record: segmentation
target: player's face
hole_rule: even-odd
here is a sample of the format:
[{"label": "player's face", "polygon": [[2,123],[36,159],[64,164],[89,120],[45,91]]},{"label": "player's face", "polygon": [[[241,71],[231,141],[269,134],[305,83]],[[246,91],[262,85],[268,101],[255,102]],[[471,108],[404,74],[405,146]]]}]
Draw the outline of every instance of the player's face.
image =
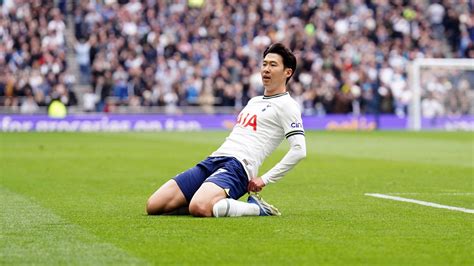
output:
[{"label": "player's face", "polygon": [[285,86],[286,80],[291,74],[291,68],[285,68],[283,62],[283,58],[278,54],[270,53],[265,56],[261,68],[261,75],[264,87],[268,90],[280,88]]}]

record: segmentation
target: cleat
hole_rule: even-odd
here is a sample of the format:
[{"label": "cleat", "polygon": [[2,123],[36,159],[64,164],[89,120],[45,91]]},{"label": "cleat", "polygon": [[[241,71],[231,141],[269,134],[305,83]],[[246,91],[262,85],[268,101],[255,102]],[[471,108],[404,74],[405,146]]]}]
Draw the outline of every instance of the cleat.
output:
[{"label": "cleat", "polygon": [[249,195],[247,202],[252,204],[256,204],[259,207],[260,211],[260,216],[280,216],[281,214],[276,207],[273,206],[263,200],[259,194],[252,194],[254,195]]}]

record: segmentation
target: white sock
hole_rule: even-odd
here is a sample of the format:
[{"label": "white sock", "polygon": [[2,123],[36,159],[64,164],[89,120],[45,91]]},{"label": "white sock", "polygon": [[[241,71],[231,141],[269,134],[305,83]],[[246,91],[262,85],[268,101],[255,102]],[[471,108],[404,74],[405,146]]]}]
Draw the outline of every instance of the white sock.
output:
[{"label": "white sock", "polygon": [[250,216],[258,216],[260,213],[260,209],[256,204],[248,203],[232,199],[225,198],[221,200],[214,204],[213,209],[213,213],[214,217],[229,217]]}]

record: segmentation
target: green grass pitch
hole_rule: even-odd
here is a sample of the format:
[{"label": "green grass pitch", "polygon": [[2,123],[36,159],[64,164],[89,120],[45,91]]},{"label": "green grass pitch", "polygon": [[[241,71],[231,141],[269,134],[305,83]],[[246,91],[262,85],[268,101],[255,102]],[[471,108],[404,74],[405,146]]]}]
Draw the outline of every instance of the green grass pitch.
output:
[{"label": "green grass pitch", "polygon": [[[145,201],[162,183],[206,157],[223,142],[228,132],[176,133],[0,133],[0,180],[1,210],[0,265],[35,264],[49,265],[132,264],[224,264],[267,265],[374,264],[425,265],[429,264],[474,265],[474,214],[460,212],[365,196],[364,193],[381,193],[474,210],[473,163],[474,139],[472,133],[348,132],[307,132],[307,158],[281,181],[264,189],[262,196],[282,211],[282,217],[208,218],[195,218],[188,216],[145,216]],[[282,157],[289,146],[283,144],[265,163],[260,172],[266,171]]]}]

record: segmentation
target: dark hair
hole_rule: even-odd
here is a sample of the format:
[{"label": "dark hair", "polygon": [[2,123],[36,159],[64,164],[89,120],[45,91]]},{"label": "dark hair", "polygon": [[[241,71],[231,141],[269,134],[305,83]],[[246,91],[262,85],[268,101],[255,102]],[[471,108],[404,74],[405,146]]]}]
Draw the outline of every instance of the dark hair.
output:
[{"label": "dark hair", "polygon": [[263,58],[265,58],[267,54],[272,53],[274,53],[280,55],[283,59],[283,63],[285,68],[289,68],[293,70],[291,76],[286,79],[286,83],[288,83],[289,79],[292,77],[295,72],[297,63],[295,55],[287,48],[282,44],[280,43],[275,43],[267,47],[263,54]]}]

